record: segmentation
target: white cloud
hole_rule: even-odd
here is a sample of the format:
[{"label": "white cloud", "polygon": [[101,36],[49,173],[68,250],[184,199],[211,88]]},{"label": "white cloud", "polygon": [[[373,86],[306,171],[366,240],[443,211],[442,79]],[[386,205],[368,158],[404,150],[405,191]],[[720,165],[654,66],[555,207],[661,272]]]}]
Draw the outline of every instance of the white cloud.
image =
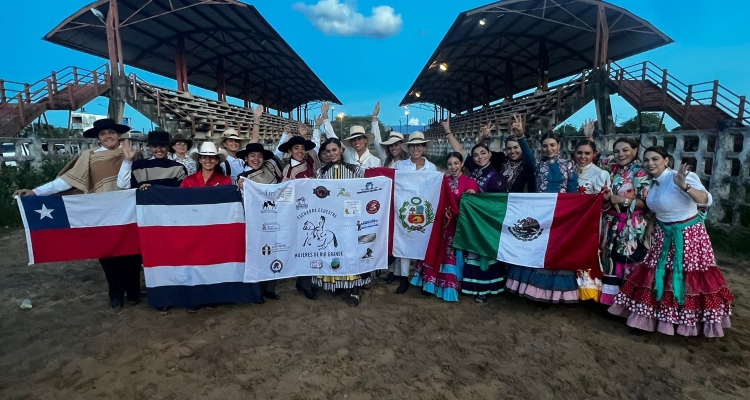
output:
[{"label": "white cloud", "polygon": [[300,2],[293,5],[293,9],[302,12],[312,23],[314,27],[327,35],[352,36],[359,36],[382,39],[392,36],[400,32],[403,22],[400,14],[396,14],[393,8],[385,5],[372,8],[372,15],[366,17],[357,11],[356,1],[350,0],[319,0],[317,4],[310,5]]},{"label": "white cloud", "polygon": [[411,126],[418,126],[420,125],[419,118],[413,117],[415,118],[410,118],[408,124]]}]

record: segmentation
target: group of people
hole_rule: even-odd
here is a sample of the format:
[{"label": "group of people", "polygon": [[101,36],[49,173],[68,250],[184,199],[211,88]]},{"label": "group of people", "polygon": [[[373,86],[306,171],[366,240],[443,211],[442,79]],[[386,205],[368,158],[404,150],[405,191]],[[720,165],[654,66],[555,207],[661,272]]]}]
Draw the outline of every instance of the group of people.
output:
[{"label": "group of people", "polygon": [[[560,138],[552,132],[541,136],[541,157],[536,157],[527,140],[523,116],[513,116],[503,152],[492,152],[487,142],[495,126],[485,126],[479,131],[477,143],[468,153],[452,134],[450,120],[441,122],[452,151],[447,159],[445,182],[451,194],[442,231],[445,245],[441,265],[428,265],[422,261],[390,257],[385,283],[399,282],[398,295],[406,292],[411,284],[446,301],[458,301],[460,294],[473,296],[480,303],[506,290],[541,305],[590,299],[608,306],[611,313],[627,318],[627,324],[634,328],[671,334],[719,337],[730,324],[732,296],[716,262],[703,221],[705,207],[712,205],[712,196],[686,165],[670,170],[671,155],[659,145],[646,148],[639,159],[639,143],[631,138],[619,138],[614,145],[612,158],[600,159],[593,137],[594,120],[584,124],[585,139],[577,143],[571,160],[562,153]],[[130,128],[107,119],[98,121],[83,135],[98,139],[102,147],[83,153],[69,164],[55,180],[37,188],[17,190],[16,195],[51,195],[65,192],[94,193],[156,185],[191,188],[233,184],[242,187],[245,178],[257,183],[272,184],[295,179],[340,179],[363,178],[366,168],[379,167],[416,171],[437,171],[437,167],[424,156],[431,143],[420,131],[407,136],[392,131],[383,141],[378,125],[379,103],[374,108],[370,132],[361,126],[352,126],[345,141],[337,137],[328,119],[329,103],[324,104],[311,132],[303,123],[295,133],[286,127],[274,152],[265,149],[259,141],[260,119],[264,111],[261,105],[254,110],[255,121],[249,143],[241,150],[242,138],[232,128],[223,134],[220,147],[208,140],[192,151],[192,141],[178,134],[171,138],[166,132],[149,132],[147,142],[152,158],[139,160],[131,140],[119,140]],[[480,193],[603,193],[604,201],[600,253],[603,280],[589,270],[573,271],[550,270],[512,265],[452,248],[462,196]],[[111,307],[138,303],[140,294],[140,255],[100,259],[108,284]],[[351,276],[297,277],[296,288],[311,300],[317,300],[319,288],[340,294],[351,307],[359,306],[362,291],[372,283],[371,273]],[[275,280],[260,283],[258,303],[265,298],[279,300]],[[323,131],[327,139],[320,143]]]}]

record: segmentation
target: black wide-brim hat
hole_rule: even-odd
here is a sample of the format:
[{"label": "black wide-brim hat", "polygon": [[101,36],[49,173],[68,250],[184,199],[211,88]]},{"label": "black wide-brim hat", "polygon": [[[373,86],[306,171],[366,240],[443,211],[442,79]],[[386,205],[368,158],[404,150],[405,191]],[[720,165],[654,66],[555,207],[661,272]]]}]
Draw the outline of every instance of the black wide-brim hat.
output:
[{"label": "black wide-brim hat", "polygon": [[184,142],[187,146],[188,150],[193,148],[193,142],[192,140],[185,137],[184,135],[180,134],[176,134],[171,138],[170,143],[170,147],[169,151],[173,153],[175,152],[173,146],[178,142]]},{"label": "black wide-brim hat", "polygon": [[111,119],[101,119],[94,122],[93,128],[87,130],[83,132],[83,136],[87,138],[98,138],[99,133],[103,130],[110,129],[114,130],[119,134],[123,134],[128,132],[132,129],[125,125],[119,124]]},{"label": "black wide-brim hat", "polygon": [[168,132],[158,131],[152,131],[148,133],[147,142],[148,145],[157,145],[170,146],[170,136]]},{"label": "black wide-brim hat", "polygon": [[301,136],[293,136],[291,139],[279,146],[278,150],[284,153],[286,153],[292,148],[296,145],[304,145],[306,151],[312,150],[317,146],[313,141],[308,140]]},{"label": "black wide-brim hat", "polygon": [[245,149],[237,152],[235,157],[242,160],[245,160],[248,154],[254,152],[258,152],[262,153],[264,160],[270,160],[274,158],[274,153],[270,151],[265,149],[262,144],[258,143],[250,143],[246,145]]}]

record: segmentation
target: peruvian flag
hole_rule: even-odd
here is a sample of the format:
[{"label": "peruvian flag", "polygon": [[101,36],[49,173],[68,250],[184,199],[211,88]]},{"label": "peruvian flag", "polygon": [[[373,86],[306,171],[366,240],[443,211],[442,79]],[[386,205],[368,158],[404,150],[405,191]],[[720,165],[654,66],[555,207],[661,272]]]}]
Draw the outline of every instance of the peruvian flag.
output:
[{"label": "peruvian flag", "polygon": [[29,265],[42,263],[84,260],[139,254],[140,250],[136,221],[135,198],[135,189],[132,190],[67,196],[24,196],[17,199],[25,230],[29,257]]},{"label": "peruvian flag", "polygon": [[598,251],[603,195],[528,193],[492,194],[462,195],[454,245],[455,248],[470,251],[486,257],[525,267],[566,270],[591,270],[592,275],[601,275]]},{"label": "peruvian flag", "polygon": [[191,307],[209,304],[253,301],[254,296],[259,296],[257,285],[243,283],[245,268],[245,218],[241,195],[235,186],[221,186],[201,188],[174,188],[159,186],[151,186],[146,190],[137,192],[137,218],[149,304],[152,307],[182,306]]},{"label": "peruvian flag", "polygon": [[442,257],[444,252],[443,233],[443,225],[445,221],[445,210],[449,203],[449,189],[444,183],[444,174],[440,172],[414,171],[406,171],[387,168],[370,168],[365,170],[365,177],[384,176],[393,179],[392,204],[392,211],[390,225],[390,236],[392,241],[389,245],[389,252],[396,257],[422,260],[428,265],[439,266],[443,261]]}]

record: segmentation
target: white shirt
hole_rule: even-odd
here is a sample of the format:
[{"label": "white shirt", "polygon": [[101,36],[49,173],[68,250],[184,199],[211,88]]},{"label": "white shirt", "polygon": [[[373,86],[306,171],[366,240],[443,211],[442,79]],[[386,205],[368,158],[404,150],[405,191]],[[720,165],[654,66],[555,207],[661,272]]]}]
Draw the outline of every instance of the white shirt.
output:
[{"label": "white shirt", "polygon": [[[68,190],[73,187],[70,185],[61,178],[56,178],[56,179],[48,183],[33,189],[34,193],[39,196],[46,196],[62,192]],[[95,152],[106,151],[107,149],[102,146],[93,151]]]},{"label": "white shirt", "polygon": [[[251,169],[245,165],[245,161],[230,155],[228,155],[226,160],[229,164],[230,170],[230,174],[228,174],[234,183],[238,175],[245,171],[249,171]],[[220,165],[225,174],[227,174],[224,162],[221,162]]]},{"label": "white shirt", "polygon": [[420,171],[438,171],[435,165],[425,158],[425,164],[421,169],[417,169],[416,164],[411,161],[411,158],[399,161],[395,163],[395,170]]},{"label": "white shirt", "polygon": [[[351,147],[347,147],[344,152],[344,161],[348,163],[360,166],[364,168],[371,168],[380,167],[381,163],[380,159],[372,155],[368,149],[365,149],[364,153],[360,156],[355,149]],[[329,138],[333,137],[338,138],[334,132],[329,119],[326,119],[323,126]],[[373,121],[373,125],[377,131],[375,135],[376,137],[375,141],[378,142],[379,133],[379,129],[377,126],[377,121]]]},{"label": "white shirt", "polygon": [[582,168],[578,166],[578,191],[587,194],[595,194],[600,193],[602,188],[610,186],[610,174],[592,163]]},{"label": "white shirt", "polygon": [[[678,187],[673,181],[673,177],[676,171],[667,168],[658,178],[654,179],[646,197],[646,202],[649,209],[654,212],[657,219],[663,222],[672,222],[683,221],[695,216],[698,212],[698,204],[685,192]],[[705,191],[708,195],[708,203],[699,206],[709,207],[712,203],[712,195],[705,188],[696,174],[691,172],[686,178],[686,184],[688,184],[695,190]]]}]

